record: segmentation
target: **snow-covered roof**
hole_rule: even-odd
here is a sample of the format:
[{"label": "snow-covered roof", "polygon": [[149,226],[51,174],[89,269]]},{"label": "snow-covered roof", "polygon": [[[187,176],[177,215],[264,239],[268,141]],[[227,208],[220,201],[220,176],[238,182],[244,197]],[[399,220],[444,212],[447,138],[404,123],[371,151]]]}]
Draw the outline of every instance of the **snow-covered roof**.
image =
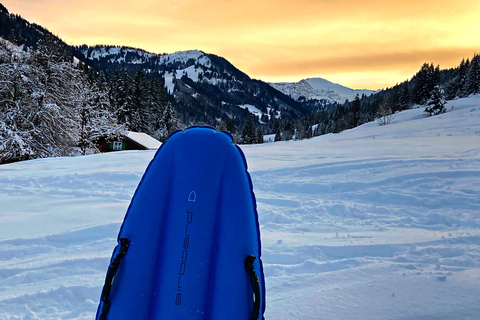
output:
[{"label": "snow-covered roof", "polygon": [[127,131],[127,137],[132,140],[148,149],[157,149],[161,146],[161,142],[150,136],[144,133],[135,132],[129,131]]}]

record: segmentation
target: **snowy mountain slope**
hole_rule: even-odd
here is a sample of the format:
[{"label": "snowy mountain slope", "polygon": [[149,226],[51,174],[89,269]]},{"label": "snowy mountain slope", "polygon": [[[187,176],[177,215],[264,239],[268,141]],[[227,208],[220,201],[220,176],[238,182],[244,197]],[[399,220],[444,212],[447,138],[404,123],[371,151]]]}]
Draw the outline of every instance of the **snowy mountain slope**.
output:
[{"label": "snowy mountain slope", "polygon": [[78,47],[78,51],[82,53],[87,59],[94,61],[108,61],[112,63],[146,64],[150,64],[159,65],[173,63],[177,62],[182,63],[187,63],[190,59],[194,60],[198,60],[201,64],[206,66],[210,64],[210,61],[206,55],[206,54],[198,50],[191,50],[178,52],[171,54],[161,54],[159,55],[135,48],[123,46],[102,46],[88,47],[86,45]]},{"label": "snowy mountain slope", "polygon": [[76,48],[80,53],[100,70],[104,70],[108,74],[113,74],[118,70],[127,70],[134,73],[142,69],[148,78],[163,77],[168,91],[176,100],[177,111],[195,115],[195,122],[205,122],[214,125],[217,119],[226,117],[244,119],[248,118],[248,112],[242,110],[241,105],[250,104],[260,111],[259,120],[269,116],[269,110],[274,110],[286,118],[296,118],[309,112],[302,105],[264,82],[252,79],[234,66],[224,58],[197,50],[182,51],[169,54],[153,54],[140,49],[136,49],[128,47],[102,46],[89,47],[84,45]]},{"label": "snowy mountain slope", "polygon": [[351,101],[355,98],[357,94],[361,97],[364,94],[368,96],[374,93],[374,91],[363,89],[365,90],[354,90],[321,78],[308,78],[295,83],[270,83],[273,87],[296,100],[306,99],[307,100],[317,100],[322,101],[326,104],[335,103],[344,103],[346,99]]},{"label": "snowy mountain slope", "polygon": [[[447,103],[448,113],[434,117],[426,117],[421,108],[398,113],[391,125],[381,127],[376,123],[371,123],[337,134],[331,134],[308,140],[275,143],[242,147],[246,155],[256,194],[261,228],[267,291],[266,320],[300,319],[477,319],[480,313],[480,143],[480,95]],[[0,319],[93,319],[118,230],[132,195],[154,151],[103,154],[76,158],[42,159],[0,166]]]}]

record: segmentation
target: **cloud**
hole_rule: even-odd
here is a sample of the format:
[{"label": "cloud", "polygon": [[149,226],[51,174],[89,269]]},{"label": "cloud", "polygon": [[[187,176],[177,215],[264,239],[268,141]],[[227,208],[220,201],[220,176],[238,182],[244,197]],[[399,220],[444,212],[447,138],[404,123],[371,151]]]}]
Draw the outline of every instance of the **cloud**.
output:
[{"label": "cloud", "polygon": [[456,67],[462,59],[472,57],[475,52],[475,48],[469,48],[447,49],[435,49],[411,51],[403,51],[356,54],[353,52],[349,55],[325,57],[300,57],[291,59],[263,61],[257,59],[247,66],[245,71],[249,74],[260,75],[261,79],[272,82],[283,81],[296,81],[309,77],[322,77],[355,88],[363,88],[376,89],[389,87],[411,78],[420,68],[422,64],[426,62],[446,68]]},{"label": "cloud", "polygon": [[335,57],[315,58],[301,58],[296,60],[282,61],[272,61],[260,64],[256,66],[257,72],[266,73],[276,70],[278,73],[280,69],[287,74],[293,74],[296,72],[307,72],[313,70],[318,70],[318,72],[331,72],[336,70],[341,71],[384,70],[390,68],[399,69],[397,68],[417,66],[419,69],[424,62],[445,65],[454,60],[456,61],[455,65],[459,64],[462,58],[472,57],[475,51],[472,47],[464,49],[436,49],[412,51],[401,51],[381,53],[355,54]]}]

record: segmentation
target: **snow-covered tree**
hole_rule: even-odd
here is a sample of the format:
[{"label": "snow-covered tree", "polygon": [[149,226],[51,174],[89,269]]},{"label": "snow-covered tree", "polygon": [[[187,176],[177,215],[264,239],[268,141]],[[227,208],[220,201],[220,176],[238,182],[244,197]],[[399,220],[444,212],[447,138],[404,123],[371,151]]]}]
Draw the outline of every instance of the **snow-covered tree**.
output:
[{"label": "snow-covered tree", "polygon": [[455,78],[450,81],[447,87],[447,89],[449,89],[451,98],[452,97],[461,97],[465,95],[464,88],[465,90],[466,76],[469,69],[470,63],[469,59],[462,59],[462,60],[458,68],[458,73]]},{"label": "snow-covered tree", "polygon": [[162,126],[163,113],[167,105],[166,94],[166,90],[162,82],[156,79],[150,80],[149,88],[148,107],[150,115],[151,127],[152,134],[158,131]]},{"label": "snow-covered tree", "polygon": [[436,115],[441,114],[446,112],[446,110],[445,106],[446,102],[444,96],[444,90],[437,85],[432,92],[432,94],[431,98],[427,103],[427,105],[425,109],[425,112],[427,112],[431,115]]},{"label": "snow-covered tree", "polygon": [[79,146],[82,154],[84,155],[90,152],[98,152],[96,142],[102,137],[107,139],[122,135],[125,131],[124,125],[118,125],[114,114],[111,110],[107,94],[106,92],[101,90],[96,82],[83,76],[82,81],[78,83],[78,94],[75,99],[75,103],[79,114],[80,128],[80,137]]},{"label": "snow-covered tree", "polygon": [[0,115],[0,121],[2,125],[2,153],[0,157],[0,162],[14,161],[37,157],[60,156],[65,156],[70,154],[76,140],[78,131],[75,130],[75,114],[71,104],[72,81],[75,75],[69,65],[62,62],[58,63],[46,63],[38,64],[38,53],[32,54],[19,52],[13,45],[2,41],[2,63],[0,67],[1,71],[0,103],[2,111]]},{"label": "snow-covered tree", "polygon": [[123,72],[116,71],[115,75],[110,79],[110,102],[115,110],[115,114],[118,120],[118,123],[124,125],[128,128],[132,127],[131,126],[133,115],[132,116],[133,102],[133,93],[134,91],[133,80],[127,70]]},{"label": "snow-covered tree", "polygon": [[135,75],[133,79],[133,90],[132,103],[130,106],[130,113],[131,117],[129,125],[131,131],[150,133],[150,126],[151,122],[148,101],[148,84],[145,78],[144,72],[140,68]]},{"label": "snow-covered tree", "polygon": [[28,113],[24,113],[26,104],[31,104],[31,95],[27,90],[29,79],[25,74],[27,70],[20,68],[22,61],[26,56],[15,57],[15,53],[11,50],[11,46],[6,42],[0,40],[0,163],[29,159],[35,153],[31,146],[32,142],[32,138],[30,134],[31,124]]},{"label": "snow-covered tree", "polygon": [[160,120],[158,128],[153,134],[155,138],[163,142],[167,140],[169,135],[178,128],[178,123],[175,111],[171,103],[167,103],[166,107],[164,109],[162,117]]},{"label": "snow-covered tree", "polygon": [[[85,147],[87,141],[91,142],[92,137],[101,133],[109,132],[112,128],[108,119],[109,114],[102,105],[107,99],[101,98],[101,92],[92,89],[90,85],[85,81],[85,74],[72,63],[64,60],[65,56],[57,54],[54,46],[39,46],[39,50],[34,51],[30,49],[26,52],[5,40],[0,40],[0,163],[43,157],[72,155],[77,146]],[[106,111],[99,113],[100,108]]]}]

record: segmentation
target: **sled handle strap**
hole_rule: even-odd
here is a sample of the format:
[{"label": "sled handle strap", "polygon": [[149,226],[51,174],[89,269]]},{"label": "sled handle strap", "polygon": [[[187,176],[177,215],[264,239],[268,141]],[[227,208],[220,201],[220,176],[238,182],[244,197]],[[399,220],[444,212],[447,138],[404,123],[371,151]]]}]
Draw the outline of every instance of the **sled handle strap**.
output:
[{"label": "sled handle strap", "polygon": [[119,251],[115,257],[112,261],[107,272],[104,286],[102,291],[101,298],[102,303],[103,301],[103,306],[101,314],[98,320],[106,320],[106,318],[111,306],[110,298],[111,290],[115,276],[120,265],[121,260],[126,254],[128,250],[129,246],[129,242],[127,238],[120,238],[120,247]]},{"label": "sled handle strap", "polygon": [[252,314],[250,320],[258,320],[260,313],[261,301],[261,297],[260,284],[259,277],[255,273],[253,264],[256,258],[256,257],[252,255],[246,257],[244,261],[245,269],[250,277],[250,282],[251,282],[254,295],[254,304]]}]

